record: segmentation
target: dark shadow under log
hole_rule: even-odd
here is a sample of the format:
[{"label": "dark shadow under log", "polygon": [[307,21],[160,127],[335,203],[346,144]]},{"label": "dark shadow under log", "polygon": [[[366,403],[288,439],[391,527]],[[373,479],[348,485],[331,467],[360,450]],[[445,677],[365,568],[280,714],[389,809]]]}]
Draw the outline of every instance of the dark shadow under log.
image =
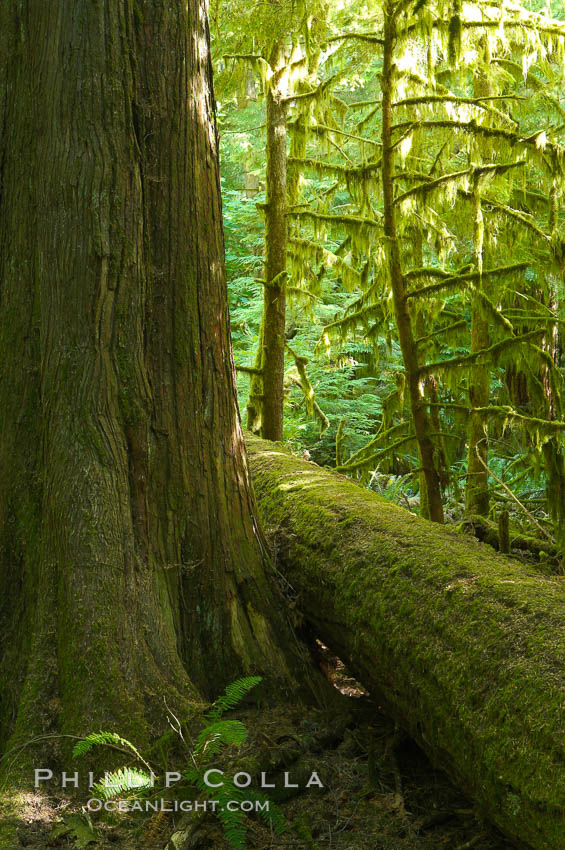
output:
[{"label": "dark shadow under log", "polygon": [[259,509],[276,553],[277,566],[299,594],[299,604],[306,621],[428,754],[518,846],[549,850],[565,847],[565,578],[537,573],[475,541],[418,518],[339,475],[285,453],[278,445],[247,437],[247,448]]}]

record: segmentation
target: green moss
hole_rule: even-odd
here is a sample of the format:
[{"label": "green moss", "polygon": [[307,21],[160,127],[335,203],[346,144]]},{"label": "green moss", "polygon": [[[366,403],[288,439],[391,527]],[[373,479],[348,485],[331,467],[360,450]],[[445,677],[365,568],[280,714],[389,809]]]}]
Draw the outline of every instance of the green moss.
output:
[{"label": "green moss", "polygon": [[4,850],[20,850],[21,844],[18,835],[18,827],[21,823],[20,816],[24,802],[21,794],[16,793],[3,792],[0,796],[0,847]]}]

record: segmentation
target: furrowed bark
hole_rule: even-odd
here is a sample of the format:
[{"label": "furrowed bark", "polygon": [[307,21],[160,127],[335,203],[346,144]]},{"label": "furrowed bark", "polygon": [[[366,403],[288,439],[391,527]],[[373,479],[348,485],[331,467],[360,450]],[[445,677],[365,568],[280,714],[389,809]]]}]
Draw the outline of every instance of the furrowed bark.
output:
[{"label": "furrowed bark", "polygon": [[275,591],[263,569],[268,567],[250,490],[237,408],[228,321],[214,103],[205,0],[76,3],[64,0],[57,4],[0,4],[0,744],[16,744],[52,730],[78,734],[102,728],[115,728],[142,746],[153,728],[166,725],[163,694],[177,712],[200,692],[211,696],[242,673],[263,673],[272,680],[271,693],[292,691],[304,672]]},{"label": "furrowed bark", "polygon": [[482,811],[518,845],[536,850],[555,850],[565,843],[565,601],[562,577],[546,577],[473,541],[418,518],[343,477],[288,455],[279,448],[250,437],[247,446],[260,512],[277,552],[277,565],[299,595],[299,607],[314,633],[347,663],[348,667],[428,754],[433,763],[446,770]]}]

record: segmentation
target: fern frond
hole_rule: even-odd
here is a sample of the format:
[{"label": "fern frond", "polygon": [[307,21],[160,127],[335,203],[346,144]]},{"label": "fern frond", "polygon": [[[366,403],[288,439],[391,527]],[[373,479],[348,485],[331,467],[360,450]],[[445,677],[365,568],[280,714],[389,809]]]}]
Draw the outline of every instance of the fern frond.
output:
[{"label": "fern frond", "polygon": [[246,727],[240,721],[232,720],[221,720],[210,723],[199,734],[197,744],[194,750],[194,755],[205,755],[207,760],[216,755],[225,747],[234,745],[238,747],[242,745],[246,739],[247,735]]},{"label": "fern frond", "polygon": [[118,796],[121,796],[130,792],[138,793],[152,786],[152,777],[147,772],[133,768],[123,767],[115,771],[108,773],[93,786],[93,790],[99,799],[106,801]]},{"label": "fern frond", "polygon": [[101,731],[97,733],[91,733],[82,740],[77,743],[73,749],[73,758],[83,755],[96,746],[111,746],[128,749],[142,761],[143,760],[139,752],[133,744],[126,739],[113,732]]},{"label": "fern frond", "polygon": [[[223,785],[213,789],[213,797],[217,804],[215,812],[223,826],[226,837],[234,850],[244,850],[246,832],[245,815],[239,806],[232,803],[241,804],[248,795],[244,795],[243,790],[234,785],[233,781],[225,779]],[[202,772],[197,769],[190,769],[185,776],[188,782],[194,784],[207,798],[211,798],[211,789],[205,784]],[[229,802],[233,804],[228,806]]]},{"label": "fern frond", "polygon": [[154,850],[155,847],[165,847],[165,832],[168,826],[168,816],[166,812],[162,811],[157,811],[151,818],[144,834],[143,841],[140,850]]},{"label": "fern frond", "polygon": [[221,717],[225,711],[232,709],[241,701],[250,690],[261,682],[262,677],[258,676],[254,677],[247,677],[241,678],[230,684],[225,689],[225,693],[215,701],[210,711],[205,716],[208,720],[215,721]]},{"label": "fern frond", "polygon": [[268,804],[268,807],[262,807],[257,810],[259,815],[265,822],[278,835],[282,835],[288,828],[288,823],[282,811],[272,800],[262,793],[254,791],[249,791],[247,795],[248,799],[259,802],[263,804]]},{"label": "fern frond", "polygon": [[223,826],[226,838],[235,850],[244,850],[245,846],[246,828],[246,817],[240,807],[232,805],[228,807],[228,803],[232,802],[242,802],[244,797],[243,792],[239,789],[229,780],[222,788],[217,789],[214,795],[218,802],[217,815]]}]

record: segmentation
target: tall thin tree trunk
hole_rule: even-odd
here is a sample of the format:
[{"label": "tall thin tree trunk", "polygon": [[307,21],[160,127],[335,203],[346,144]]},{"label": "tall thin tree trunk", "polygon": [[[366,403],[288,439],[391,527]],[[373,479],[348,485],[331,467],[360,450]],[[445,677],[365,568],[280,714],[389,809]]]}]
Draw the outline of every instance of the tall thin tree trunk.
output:
[{"label": "tall thin tree trunk", "polygon": [[[465,498],[466,502],[465,511],[467,515],[476,515],[487,516],[489,512],[488,465],[488,445],[485,418],[479,414],[471,412],[468,437],[468,465]],[[469,399],[471,408],[487,408],[490,400],[490,365],[478,363],[472,366],[469,376]],[[484,314],[484,309],[479,298],[475,296],[472,304],[470,354],[489,347],[490,343],[489,323]],[[474,195],[474,237],[476,261],[481,275],[476,285],[479,290],[486,286],[482,271],[484,264],[484,227],[480,191],[477,185]],[[486,73],[482,71],[474,76],[474,97],[487,97],[492,94],[492,86]],[[478,139],[477,144],[482,153],[488,155],[488,150],[484,142]],[[488,61],[488,47],[485,42],[486,61]]]},{"label": "tall thin tree trunk", "polygon": [[259,332],[256,352],[253,367],[255,371],[251,375],[248,399],[246,408],[247,428],[253,433],[259,435],[262,433],[263,388],[262,368],[263,362],[263,318],[262,316]]},{"label": "tall thin tree trunk", "polygon": [[[488,463],[488,445],[484,417],[472,412],[469,420],[467,481],[465,495],[465,511],[467,515],[476,515],[487,516],[489,512],[488,472],[485,468]],[[488,408],[490,397],[490,371],[488,365],[479,364],[471,368],[469,376],[469,400],[472,408]],[[481,313],[480,308],[476,305],[472,308],[470,353],[489,347],[489,332],[488,321]]]},{"label": "tall thin tree trunk", "polygon": [[[431,404],[429,418],[431,426],[436,433],[434,449],[434,465],[438,472],[442,484],[446,483],[448,476],[448,464],[446,458],[444,445],[440,436],[441,426],[440,411],[438,406],[434,406],[440,401],[437,389],[437,378],[432,375],[428,375],[424,384],[424,396]],[[413,224],[412,257],[414,267],[421,268],[424,264],[422,231],[418,223]],[[423,518],[430,519],[427,491],[426,478],[422,464],[421,455],[419,451],[420,468],[419,477],[420,513]],[[427,331],[424,317],[422,312],[418,310],[415,320],[415,326],[418,339],[425,336]],[[419,155],[420,144],[415,144],[412,149],[415,156]],[[418,351],[418,359],[421,360],[422,354],[417,342],[415,341]]]},{"label": "tall thin tree trunk", "polygon": [[[287,156],[286,107],[280,91],[276,85],[268,86],[266,98],[267,143],[266,150],[266,181],[267,193],[265,211],[265,276],[262,339],[263,402],[262,437],[272,440],[281,440],[283,431],[284,367],[286,311],[287,207],[286,200]],[[277,43],[273,49],[271,65],[276,74],[283,60],[281,44]]]},{"label": "tall thin tree trunk", "polygon": [[[254,367],[256,371],[251,377],[247,409],[247,426],[252,432],[272,440],[281,440],[283,431],[284,381],[284,360],[286,341],[286,303],[288,223],[287,211],[298,200],[300,169],[295,168],[287,175],[287,129],[291,131],[291,155],[296,158],[304,158],[306,150],[306,117],[300,114],[292,126],[287,128],[287,107],[279,83],[285,75],[285,59],[282,41],[277,41],[271,50],[270,64],[273,75],[266,91],[266,122],[267,134],[266,157],[265,258],[263,310]],[[316,75],[320,57],[320,47],[316,44],[310,51],[308,58],[309,75]],[[325,30],[328,6],[321,4],[315,35],[320,36]]]},{"label": "tall thin tree trunk", "polygon": [[242,673],[267,673],[274,689],[292,690],[301,674],[280,601],[264,571],[264,550],[250,490],[237,410],[227,308],[216,135],[205,0],[123,3],[101,0],[37,4],[24,0],[0,7],[0,447],[0,740],[22,741],[54,729],[77,733],[110,725],[143,740],[152,726],[163,724],[163,693],[172,708],[181,708],[198,690],[210,695]]},{"label": "tall thin tree trunk", "polygon": [[[565,457],[561,434],[546,442],[543,447],[545,465],[547,502],[554,529],[554,534],[560,551],[565,561]],[[558,244],[559,211],[560,193],[557,180],[554,180],[549,196],[549,226],[554,244]],[[559,398],[555,396],[549,371],[547,364],[543,369],[542,379],[548,406],[548,418],[556,419],[562,406]],[[548,329],[548,334],[542,343],[542,348],[548,352],[557,367],[559,362],[559,324]],[[549,276],[549,305],[554,315],[559,315],[558,290]]]},{"label": "tall thin tree trunk", "polygon": [[395,154],[392,145],[392,105],[394,69],[394,47],[396,39],[396,27],[393,0],[387,0],[385,10],[382,83],[382,173],[384,212],[384,230],[387,241],[390,275],[396,321],[404,364],[411,411],[427,493],[427,500],[430,519],[436,522],[443,522],[443,510],[439,477],[435,467],[433,441],[430,421],[420,386],[419,365],[411,318],[407,303],[396,224],[393,183]]},{"label": "tall thin tree trunk", "polygon": [[264,206],[265,216],[265,259],[263,309],[255,366],[261,372],[251,377],[247,417],[248,427],[266,439],[277,441],[282,440],[283,427],[284,379],[284,362],[286,335],[287,188],[287,149],[286,106],[278,81],[281,76],[285,61],[282,43],[277,41],[271,50],[270,64],[273,76],[266,89],[266,202]]}]

